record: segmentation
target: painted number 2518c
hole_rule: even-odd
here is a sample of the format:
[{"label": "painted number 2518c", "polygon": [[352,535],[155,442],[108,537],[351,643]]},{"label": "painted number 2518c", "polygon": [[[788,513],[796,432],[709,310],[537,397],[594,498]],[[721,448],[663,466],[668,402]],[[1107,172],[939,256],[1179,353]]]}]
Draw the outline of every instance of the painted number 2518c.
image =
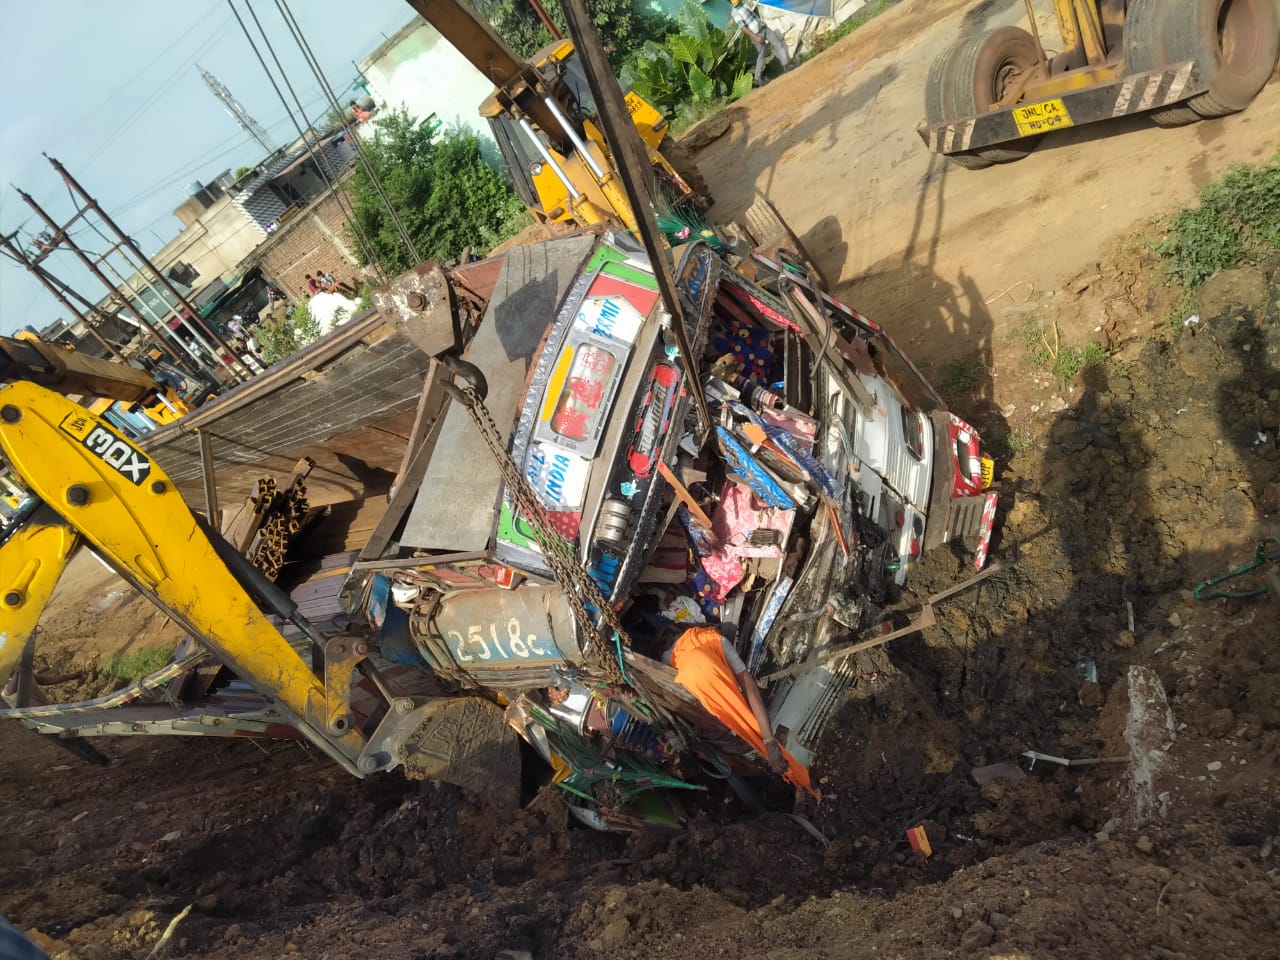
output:
[{"label": "painted number 2518c", "polygon": [[505,632],[500,633],[496,623],[491,622],[486,625],[474,624],[469,626],[466,637],[458,630],[448,630],[448,636],[455,660],[460,664],[498,660],[527,659],[545,659],[559,657],[554,649],[548,649],[535,633],[524,634],[519,620],[513,617],[506,622]]}]

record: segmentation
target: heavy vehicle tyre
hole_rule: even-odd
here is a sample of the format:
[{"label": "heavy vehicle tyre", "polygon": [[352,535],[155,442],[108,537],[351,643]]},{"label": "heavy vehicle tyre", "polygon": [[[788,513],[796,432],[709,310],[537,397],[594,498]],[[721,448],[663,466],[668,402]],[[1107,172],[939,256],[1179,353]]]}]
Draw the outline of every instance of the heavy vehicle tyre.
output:
[{"label": "heavy vehicle tyre", "polygon": [[1191,99],[1187,104],[1201,117],[1217,117],[1245,109],[1268,82],[1280,54],[1280,7],[1272,0],[1153,0],[1130,0],[1126,13],[1124,42],[1126,67],[1130,73],[1154,69],[1195,58],[1210,90]]},{"label": "heavy vehicle tyre", "polygon": [[[960,47],[969,41],[963,40],[954,43],[935,58],[931,65],[926,81],[925,94],[926,121],[931,126],[952,121],[959,118],[953,113],[952,97],[950,86],[953,77],[951,63]],[[994,163],[971,152],[951,154],[946,158],[961,168],[975,170],[991,167]]]},{"label": "heavy vehicle tyre", "polygon": [[[1039,61],[1039,49],[1033,36],[1018,28],[1008,26],[985,36],[970,37],[957,42],[941,54],[932,65],[926,83],[926,113],[930,123],[949,122],[989,111],[1001,100],[1021,72],[1035,69]],[[949,157],[958,165],[967,169],[979,169],[995,163],[1011,162],[1027,156],[1036,146],[1038,138],[1029,138],[1013,144],[979,149]]]},{"label": "heavy vehicle tyre", "polygon": [[1192,107],[1185,105],[1175,105],[1175,106],[1159,110],[1152,111],[1149,115],[1152,120],[1157,126],[1171,128],[1184,126],[1198,121],[1202,118]]},{"label": "heavy vehicle tyre", "polygon": [[978,112],[989,111],[1004,98],[1023,74],[1035,72],[1039,68],[1040,52],[1036,40],[1029,32],[1016,27],[1004,27],[984,37],[974,52],[975,62],[973,71],[975,104]]}]

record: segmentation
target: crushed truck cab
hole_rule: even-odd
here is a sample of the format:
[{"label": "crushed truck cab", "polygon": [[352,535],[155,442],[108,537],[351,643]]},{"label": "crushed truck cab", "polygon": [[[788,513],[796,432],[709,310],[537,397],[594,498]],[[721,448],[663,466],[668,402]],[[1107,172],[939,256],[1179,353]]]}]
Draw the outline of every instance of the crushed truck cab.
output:
[{"label": "crushed truck cab", "polygon": [[[30,383],[0,389],[0,451],[32,502],[1,547],[7,670],[22,681],[36,617],[74,546],[81,539],[191,632],[191,639],[166,670],[102,701],[61,705],[24,702],[17,683],[2,714],[57,736],[144,733],[306,737],[354,775],[393,770],[455,782],[508,804],[519,800],[517,733],[545,758],[576,817],[609,830],[681,819],[681,797],[762,769],[762,759],[661,662],[672,629],[713,625],[765,692],[770,730],[802,766],[812,762],[825,724],[851,680],[846,661],[824,655],[851,639],[876,632],[919,556],[942,543],[964,539],[985,559],[995,501],[976,430],[955,417],[882,326],[824,294],[800,255],[757,244],[743,227],[734,240],[697,241],[671,251],[681,318],[664,310],[652,266],[628,235],[599,230],[514,249],[499,260],[454,271],[424,263],[374,295],[386,323],[418,348],[425,373],[419,436],[407,450],[396,523],[344,576],[344,616],[319,625],[188,509],[160,464],[104,420]],[[690,368],[676,345],[675,323],[682,323],[695,363]],[[712,422],[704,422],[692,397],[701,387]]]}]

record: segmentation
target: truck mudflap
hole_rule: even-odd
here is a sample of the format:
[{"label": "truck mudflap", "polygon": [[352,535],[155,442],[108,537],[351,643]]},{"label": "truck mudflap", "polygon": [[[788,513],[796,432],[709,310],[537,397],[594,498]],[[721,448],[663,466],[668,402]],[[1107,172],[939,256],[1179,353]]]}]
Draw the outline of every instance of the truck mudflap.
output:
[{"label": "truck mudflap", "polygon": [[981,571],[986,562],[993,532],[998,496],[993,490],[981,495],[952,499],[948,505],[943,535],[945,543],[954,540],[977,541],[974,559],[974,571]]},{"label": "truck mudflap", "polygon": [[1171,106],[1207,91],[1208,86],[1196,61],[1185,61],[1160,69],[1129,75],[1117,80],[1063,93],[1057,96],[940,124],[922,123],[916,130],[929,150],[945,155],[968,152],[1056,130]]}]

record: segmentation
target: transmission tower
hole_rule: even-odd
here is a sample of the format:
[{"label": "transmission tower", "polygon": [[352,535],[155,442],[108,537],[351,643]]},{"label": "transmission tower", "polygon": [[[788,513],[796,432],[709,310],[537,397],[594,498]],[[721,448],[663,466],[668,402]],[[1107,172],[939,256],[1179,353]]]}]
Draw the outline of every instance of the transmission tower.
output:
[{"label": "transmission tower", "polygon": [[271,142],[266,131],[246,110],[218,78],[197,64],[200,73],[206,85],[222,104],[228,113],[267,153],[273,152],[275,148]]}]

